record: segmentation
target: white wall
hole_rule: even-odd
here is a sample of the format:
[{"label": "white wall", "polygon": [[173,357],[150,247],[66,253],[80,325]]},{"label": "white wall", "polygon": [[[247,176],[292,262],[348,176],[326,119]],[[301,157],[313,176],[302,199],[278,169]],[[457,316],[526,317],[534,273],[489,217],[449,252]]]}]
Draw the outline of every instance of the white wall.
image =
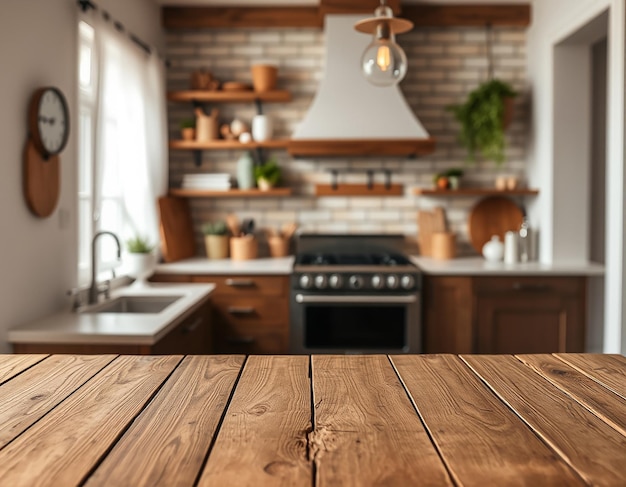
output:
[{"label": "white wall", "polygon": [[[609,33],[608,42],[609,58],[608,95],[609,99],[606,180],[607,199],[606,272],[605,282],[606,286],[604,336],[604,352],[616,352],[620,351],[622,339],[626,339],[626,323],[624,316],[624,133],[624,55],[625,9],[623,0],[535,0],[533,4],[533,23],[528,33],[528,65],[530,82],[533,88],[533,114],[531,143],[529,149],[529,178],[531,185],[540,188],[541,194],[530,207],[531,221],[539,222],[541,234],[540,255],[543,262],[553,262],[558,260],[561,246],[568,243],[555,238],[559,225],[555,211],[568,189],[555,183],[555,126],[554,105],[558,88],[555,84],[554,60],[555,46],[609,8]],[[580,246],[581,255],[573,256],[584,261],[588,256],[582,254],[586,246]],[[585,228],[580,238],[587,238]],[[567,130],[559,125],[558,130]]]},{"label": "white wall", "polygon": [[[0,4],[0,103],[0,203],[0,353],[10,352],[6,339],[6,330],[20,324],[49,314],[67,304],[65,292],[76,283],[77,235],[76,163],[77,151],[76,125],[71,126],[72,131],[67,147],[61,155],[61,197],[56,211],[47,219],[36,218],[29,213],[22,194],[22,152],[27,136],[26,112],[31,94],[38,87],[52,85],[61,89],[69,102],[73,122],[77,117],[77,32],[78,10],[75,0],[3,0]],[[97,0],[97,4],[109,10],[110,14],[146,41],[158,47],[163,45],[158,6],[150,0]]]}]

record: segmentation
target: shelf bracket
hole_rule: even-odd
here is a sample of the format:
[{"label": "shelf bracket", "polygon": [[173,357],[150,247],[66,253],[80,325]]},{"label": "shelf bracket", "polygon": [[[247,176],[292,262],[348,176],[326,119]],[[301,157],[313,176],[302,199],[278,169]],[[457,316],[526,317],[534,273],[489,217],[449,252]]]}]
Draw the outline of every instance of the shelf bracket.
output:
[{"label": "shelf bracket", "polygon": [[373,189],[374,179],[374,171],[372,170],[368,170],[366,171],[367,177],[367,188],[368,190],[372,190]]},{"label": "shelf bracket", "polygon": [[194,151],[193,149],[193,155],[194,163],[196,167],[200,167],[202,164],[203,157],[202,150],[195,149]]},{"label": "shelf bracket", "polygon": [[336,169],[332,169],[330,170],[332,179],[331,180],[331,186],[333,190],[337,190],[338,188],[338,181],[339,171]]},{"label": "shelf bracket", "polygon": [[261,100],[258,98],[255,99],[255,104],[258,116],[263,114],[263,108]]},{"label": "shelf bracket", "polygon": [[391,187],[391,170],[387,169],[384,169],[383,172],[384,172],[385,182],[385,189],[389,190]]}]

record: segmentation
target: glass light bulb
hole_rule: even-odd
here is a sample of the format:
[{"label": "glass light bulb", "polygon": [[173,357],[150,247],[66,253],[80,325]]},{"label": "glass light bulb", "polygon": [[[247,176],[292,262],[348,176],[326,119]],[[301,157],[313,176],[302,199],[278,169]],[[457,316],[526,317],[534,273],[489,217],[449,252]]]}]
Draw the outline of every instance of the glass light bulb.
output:
[{"label": "glass light bulb", "polygon": [[377,38],[366,49],[363,54],[361,60],[361,67],[365,77],[371,84],[378,86],[391,86],[396,84],[403,79],[406,74],[407,68],[407,59],[403,49],[390,39],[383,39]]}]

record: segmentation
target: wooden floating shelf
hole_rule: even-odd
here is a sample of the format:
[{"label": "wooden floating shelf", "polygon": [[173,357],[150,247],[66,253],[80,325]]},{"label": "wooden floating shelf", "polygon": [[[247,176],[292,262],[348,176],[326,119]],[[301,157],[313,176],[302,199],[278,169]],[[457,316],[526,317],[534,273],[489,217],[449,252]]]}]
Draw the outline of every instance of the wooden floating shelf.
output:
[{"label": "wooden floating shelf", "polygon": [[292,98],[291,92],[284,90],[279,90],[267,92],[241,91],[223,91],[193,90],[177,91],[168,92],[167,100],[177,102],[193,102],[232,103],[248,103],[257,101],[268,102],[290,102]]},{"label": "wooden floating shelf", "polygon": [[173,188],[169,190],[169,195],[174,196],[188,198],[216,197],[223,198],[261,197],[281,197],[290,196],[292,193],[292,188],[281,187],[279,188],[273,188],[266,191],[262,191],[258,189],[251,189],[247,190],[233,189],[225,191],[204,190],[194,189]]},{"label": "wooden floating shelf", "polygon": [[169,143],[169,148],[179,150],[251,150],[259,148],[268,149],[286,149],[289,143],[289,139],[276,139],[260,142],[256,142],[242,143],[237,140],[229,140],[217,139],[219,140],[203,141],[171,140]]},{"label": "wooden floating shelf", "polygon": [[338,184],[336,188],[329,184],[327,185],[315,185],[315,192],[316,196],[401,196],[404,194],[403,189],[403,185],[397,184],[392,184],[388,187],[383,184],[374,184],[371,188],[364,184]]},{"label": "wooden floating shelf", "polygon": [[348,156],[407,156],[431,154],[435,149],[435,138],[425,139],[311,139],[291,139],[288,144],[288,152],[294,156],[325,157]]},{"label": "wooden floating shelf", "polygon": [[482,196],[500,195],[509,196],[532,196],[540,194],[538,189],[525,189],[503,190],[499,190],[495,188],[462,188],[457,190],[447,189],[415,188],[413,191],[414,194],[423,196],[444,197]]}]

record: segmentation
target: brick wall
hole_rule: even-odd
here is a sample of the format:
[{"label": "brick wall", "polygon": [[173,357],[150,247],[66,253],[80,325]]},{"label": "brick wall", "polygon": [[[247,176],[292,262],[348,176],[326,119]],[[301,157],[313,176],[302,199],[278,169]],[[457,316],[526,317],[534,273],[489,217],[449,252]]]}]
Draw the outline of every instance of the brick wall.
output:
[{"label": "brick wall", "polygon": [[[434,173],[453,167],[463,167],[467,184],[491,186],[498,174],[513,174],[523,179],[527,128],[526,44],[524,29],[495,29],[493,45],[495,76],[511,83],[523,95],[517,98],[515,120],[508,132],[507,164],[498,169],[491,161],[469,166],[465,161],[466,151],[457,143],[458,125],[445,106],[463,101],[467,93],[487,78],[486,31],[478,28],[421,28],[397,37],[409,60],[408,74],[400,86],[408,102],[426,129],[437,141],[436,153],[417,159],[393,158],[293,159],[284,151],[270,151],[282,167],[284,183],[294,188],[294,197],[259,199],[195,199],[191,201],[197,232],[198,254],[204,252],[199,228],[202,223],[234,212],[241,218],[254,218],[258,228],[279,228],[283,223],[295,221],[306,230],[321,232],[373,232],[406,234],[411,242],[417,233],[416,209],[445,206],[452,231],[458,232],[459,252],[471,252],[467,239],[466,219],[476,198],[439,199],[413,196],[412,187],[431,186]],[[270,32],[259,29],[178,31],[167,34],[167,55],[171,63],[168,73],[168,90],[188,89],[191,71],[205,67],[222,81],[251,81],[250,65],[261,58],[277,61],[279,68],[279,87],[293,92],[293,101],[285,104],[264,104],[264,112],[273,116],[276,136],[289,136],[307,111],[321,77],[324,51],[324,33],[317,29],[277,29]],[[401,197],[352,197],[318,198],[313,196],[313,183],[330,183],[329,168],[350,169],[354,173],[341,177],[344,182],[365,182],[364,170],[387,168],[393,170],[393,181],[405,184],[405,195]],[[202,167],[196,168],[190,151],[170,151],[170,187],[178,187],[184,173],[221,172],[236,174],[236,162],[242,151],[204,151]],[[236,117],[249,122],[256,112],[252,104],[219,104],[221,121],[229,122]],[[179,121],[193,114],[191,105],[176,103],[168,106],[170,138],[179,138]]]}]

